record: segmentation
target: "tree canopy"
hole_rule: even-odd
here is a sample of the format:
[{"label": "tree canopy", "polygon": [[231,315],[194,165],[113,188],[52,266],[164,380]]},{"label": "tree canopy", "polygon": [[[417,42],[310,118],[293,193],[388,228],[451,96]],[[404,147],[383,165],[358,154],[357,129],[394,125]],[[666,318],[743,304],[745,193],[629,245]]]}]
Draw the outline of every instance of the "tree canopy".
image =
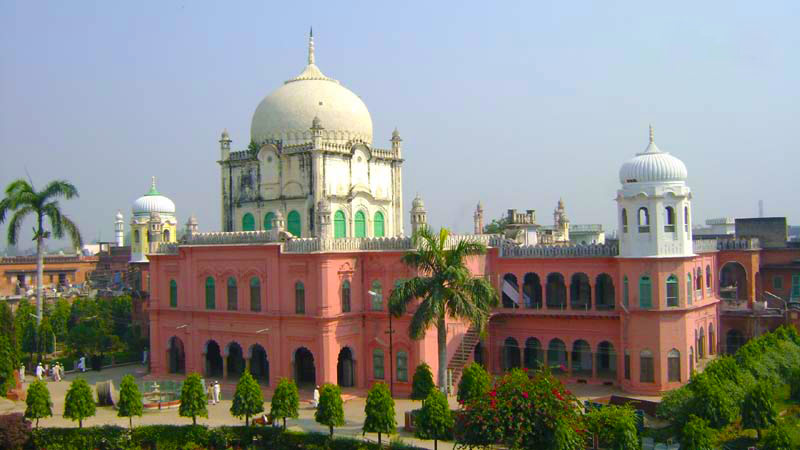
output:
[{"label": "tree canopy", "polygon": [[183,384],[181,391],[179,414],[182,417],[191,417],[195,426],[197,417],[208,418],[207,399],[207,395],[203,386],[200,375],[196,373],[192,373],[186,379]]},{"label": "tree canopy", "polygon": [[315,421],[320,424],[329,426],[330,436],[333,437],[333,431],[335,426],[341,426],[345,424],[344,418],[343,403],[341,396],[341,390],[338,385],[328,384],[324,384],[320,390],[320,397],[315,416]]},{"label": "tree canopy", "polygon": [[474,362],[465,368],[458,385],[457,399],[461,404],[484,395],[488,392],[491,386],[491,377],[481,364]]},{"label": "tree canopy", "polygon": [[378,433],[380,444],[382,434],[391,434],[396,432],[396,421],[395,416],[394,401],[386,384],[382,382],[376,382],[368,392],[365,407],[366,417],[362,428],[364,432],[371,432]]},{"label": "tree canopy", "polygon": [[446,396],[440,391],[433,389],[424,401],[421,409],[415,421],[415,436],[424,439],[430,439],[434,440],[434,448],[438,450],[438,440],[449,440],[452,436],[452,431],[454,424],[454,420],[451,413]]},{"label": "tree canopy", "polygon": [[132,375],[126,375],[121,379],[120,387],[119,400],[117,404],[119,417],[129,417],[129,427],[132,428],[132,417],[135,416],[141,417],[143,413],[143,403],[142,396]]},{"label": "tree canopy", "polygon": [[299,405],[299,396],[297,387],[293,380],[286,378],[281,378],[278,383],[272,397],[270,415],[274,418],[279,418],[283,419],[283,428],[286,429],[286,418],[296,418],[300,415],[298,411]]},{"label": "tree canopy", "polygon": [[264,401],[262,392],[258,383],[252,376],[248,370],[245,370],[243,374],[238,381],[230,410],[233,416],[238,418],[245,417],[245,422],[249,427],[249,418],[264,411]]},{"label": "tree canopy", "polygon": [[415,400],[423,400],[427,398],[431,390],[435,390],[435,386],[432,372],[429,365],[424,362],[417,366],[413,375],[412,384],[412,389],[411,398]]},{"label": "tree canopy", "polygon": [[36,379],[28,388],[26,400],[26,409],[24,414],[27,419],[36,419],[36,426],[38,429],[39,419],[52,416],[53,403],[48,389],[45,382]]},{"label": "tree canopy", "polygon": [[94,416],[96,411],[96,406],[91,389],[86,380],[82,378],[77,378],[72,382],[66,395],[63,416],[79,423],[79,427],[82,428],[82,423],[84,419]]}]

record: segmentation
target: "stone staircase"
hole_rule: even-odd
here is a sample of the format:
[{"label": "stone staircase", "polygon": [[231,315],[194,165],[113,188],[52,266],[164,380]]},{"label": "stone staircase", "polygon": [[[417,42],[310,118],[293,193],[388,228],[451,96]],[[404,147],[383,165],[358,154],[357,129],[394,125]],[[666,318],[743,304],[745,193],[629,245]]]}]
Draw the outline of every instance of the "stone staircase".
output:
[{"label": "stone staircase", "polygon": [[449,361],[447,368],[451,375],[451,384],[453,391],[457,386],[464,368],[472,358],[475,347],[480,339],[477,329],[470,327],[463,336],[460,344],[456,351]]}]

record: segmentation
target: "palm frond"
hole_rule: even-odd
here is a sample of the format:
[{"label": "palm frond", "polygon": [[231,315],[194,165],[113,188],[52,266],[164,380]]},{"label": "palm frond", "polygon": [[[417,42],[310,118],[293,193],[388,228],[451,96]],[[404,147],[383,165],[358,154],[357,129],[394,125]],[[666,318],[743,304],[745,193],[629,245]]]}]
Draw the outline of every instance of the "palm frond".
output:
[{"label": "palm frond", "polygon": [[438,302],[434,301],[423,301],[419,306],[412,317],[409,327],[409,334],[411,338],[416,340],[424,338],[427,330],[431,325],[435,324],[439,316],[436,311],[436,306]]},{"label": "palm frond", "polygon": [[45,202],[46,201],[55,198],[62,198],[69,199],[79,196],[77,189],[72,183],[64,180],[54,180],[49,183],[40,194]]},{"label": "palm frond", "polygon": [[389,310],[395,317],[399,317],[407,311],[408,304],[414,300],[425,295],[426,287],[428,280],[420,277],[413,278],[399,281],[391,293],[389,299]]},{"label": "palm frond", "polygon": [[73,222],[66,216],[62,214],[61,217],[61,221],[63,229],[69,236],[71,241],[75,247],[79,248],[83,246],[82,236],[76,224]]},{"label": "palm frond", "polygon": [[0,225],[4,222],[9,211],[13,211],[25,206],[35,206],[39,204],[39,200],[36,193],[28,182],[22,179],[18,179],[9,184],[5,191],[6,195],[0,203]]},{"label": "palm frond", "polygon": [[26,206],[16,210],[8,224],[7,237],[7,241],[9,245],[16,245],[18,240],[20,227],[25,218],[28,214],[36,214],[35,208],[31,206]]},{"label": "palm frond", "polygon": [[64,233],[62,222],[62,215],[57,201],[53,201],[44,205],[42,208],[42,214],[49,219],[53,233],[53,236],[59,239],[63,237]]}]

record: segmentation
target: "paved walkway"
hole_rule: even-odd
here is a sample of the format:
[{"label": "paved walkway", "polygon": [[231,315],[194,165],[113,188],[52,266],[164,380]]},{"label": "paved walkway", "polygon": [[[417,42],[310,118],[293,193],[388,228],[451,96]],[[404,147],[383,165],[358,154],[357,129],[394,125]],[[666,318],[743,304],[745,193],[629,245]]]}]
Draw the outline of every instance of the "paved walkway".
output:
[{"label": "paved walkway", "polygon": [[[142,366],[134,365],[108,369],[98,372],[91,371],[80,374],[67,374],[62,382],[47,382],[54,405],[53,417],[40,420],[40,426],[55,427],[72,427],[78,424],[63,417],[64,401],[70,382],[78,376],[84,377],[90,385],[94,386],[97,382],[112,380],[117,391],[123,375],[132,374],[139,379],[145,374]],[[345,426],[335,428],[335,435],[362,438],[361,428],[365,417],[365,396],[363,391],[345,389],[343,393],[350,394],[344,405]],[[243,420],[233,417],[230,412],[232,395],[235,385],[227,382],[223,387],[223,399],[221,403],[208,406],[209,418],[198,418],[198,423],[211,426],[243,424]],[[287,428],[298,431],[312,431],[328,433],[327,427],[317,424],[314,420],[314,411],[309,402],[312,393],[308,391],[301,391],[300,418],[287,420]],[[433,448],[433,442],[414,438],[412,434],[402,431],[405,412],[422,407],[420,402],[407,399],[395,399],[395,408],[399,434],[395,435],[404,441],[425,448]],[[191,419],[180,417],[176,408],[168,410],[145,410],[144,415],[133,419],[134,426],[157,424],[191,424]],[[117,411],[111,407],[98,407],[96,415],[84,421],[85,426],[102,425],[111,425],[128,426],[128,419],[117,417]],[[620,393],[618,389],[606,386],[580,384],[568,386],[581,400],[608,396]],[[25,412],[25,402],[13,402],[0,397],[0,413],[13,412]],[[439,449],[453,449],[452,443],[439,443]],[[449,400],[452,410],[458,406],[454,396],[450,396]],[[377,434],[367,433],[366,438],[377,441]],[[265,399],[271,398],[271,391],[265,390]],[[270,406],[269,401],[265,401],[265,411],[269,411]],[[27,383],[33,382],[33,377],[27,377]]]}]

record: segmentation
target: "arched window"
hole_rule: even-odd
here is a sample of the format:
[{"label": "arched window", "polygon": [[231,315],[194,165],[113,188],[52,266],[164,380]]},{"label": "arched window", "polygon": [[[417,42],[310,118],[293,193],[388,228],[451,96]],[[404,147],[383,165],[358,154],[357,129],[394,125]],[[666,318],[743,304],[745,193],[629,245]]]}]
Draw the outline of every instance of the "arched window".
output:
[{"label": "arched window", "polygon": [[162,241],[167,243],[170,242],[170,231],[167,229],[166,228],[163,232],[163,236]]},{"label": "arched window", "polygon": [[396,362],[396,375],[397,381],[404,382],[408,382],[408,355],[405,351],[401,351],[397,353]]},{"label": "arched window", "polygon": [[519,288],[516,275],[510,273],[504,274],[502,289],[502,308],[519,308]]},{"label": "arched window", "polygon": [[654,362],[653,353],[648,350],[644,350],[640,352],[640,382],[654,382]]},{"label": "arched window", "polygon": [[265,215],[264,220],[263,229],[266,230],[271,230],[273,226],[272,223],[275,217],[275,215],[273,212],[269,212]]},{"label": "arched window", "polygon": [[529,308],[542,309],[542,288],[539,276],[535,273],[528,273],[524,276],[523,289],[523,296],[525,307]]},{"label": "arched window", "polygon": [[362,211],[358,211],[355,215],[354,222],[354,237],[361,238],[366,237],[366,222],[365,215]]},{"label": "arched window", "polygon": [[686,282],[687,290],[687,301],[689,305],[691,305],[693,300],[693,290],[692,277],[691,273],[687,273],[687,278]]},{"label": "arched window", "polygon": [[261,311],[261,285],[260,281],[258,277],[252,277],[250,281],[250,305],[251,311],[256,312]]},{"label": "arched window", "polygon": [[170,280],[169,287],[169,299],[170,307],[177,308],[178,294],[178,288],[177,284],[175,280]]},{"label": "arched window", "polygon": [[205,281],[205,299],[206,309],[212,310],[215,309],[215,285],[214,278],[209,276]]},{"label": "arched window", "polygon": [[519,345],[516,339],[509,337],[505,339],[503,346],[503,368],[506,370],[510,370],[514,368],[520,368],[520,352]]},{"label": "arched window", "polygon": [[628,219],[627,212],[625,208],[623,208],[621,214],[623,233],[627,233],[628,231]]},{"label": "arched window", "polygon": [[540,342],[536,337],[531,337],[526,340],[523,358],[524,362],[524,367],[531,370],[538,369],[543,365],[544,353]]},{"label": "arched window", "polygon": [[684,226],[685,232],[689,233],[690,225],[690,221],[689,210],[688,206],[684,206]]},{"label": "arched window", "polygon": [[571,276],[570,291],[570,304],[572,309],[579,310],[587,310],[591,309],[591,288],[588,276],[584,273],[576,273]]},{"label": "arched window", "polygon": [[384,379],[384,353],[382,349],[373,349],[373,379]]},{"label": "arched window", "polygon": [[706,277],[705,279],[706,289],[709,290],[711,289],[711,270],[710,265],[706,265]]},{"label": "arched window", "polygon": [[372,298],[371,305],[371,311],[382,311],[383,309],[382,290],[382,286],[379,280],[374,280],[371,285],[370,293],[369,293]]},{"label": "arched window", "polygon": [[342,284],[341,293],[342,308],[342,312],[351,312],[351,289],[349,280],[344,280]]},{"label": "arched window", "polygon": [[631,366],[630,351],[626,349],[625,351],[624,349],[624,378],[628,380],[632,379],[631,378]]},{"label": "arched window", "polygon": [[559,273],[551,273],[547,275],[546,284],[546,305],[548,309],[566,309],[566,287],[563,275]]},{"label": "arched window", "polygon": [[613,310],[615,306],[615,290],[612,277],[606,273],[602,273],[596,277],[595,284],[595,290],[596,308],[600,310]]},{"label": "arched window", "polygon": [[638,211],[638,231],[641,233],[647,233],[650,231],[649,214],[649,210],[645,207],[640,207]]},{"label": "arched window", "polygon": [[628,277],[624,275],[623,280],[623,303],[625,307],[629,307],[629,284]]},{"label": "arched window", "polygon": [[665,213],[666,219],[664,229],[665,232],[675,232],[675,214],[674,209],[670,206],[665,207]]},{"label": "arched window", "polygon": [[668,352],[667,356],[668,378],[668,382],[681,382],[680,363],[680,353],[677,349],[673,349]]},{"label": "arched window", "polygon": [[238,309],[238,293],[237,282],[233,277],[229,277],[227,281],[227,309],[230,311],[234,311]]},{"label": "arched window", "polygon": [[335,213],[334,218],[334,238],[346,238],[346,220],[345,215],[343,211],[340,210]]},{"label": "arched window", "polygon": [[242,221],[242,230],[245,231],[254,231],[255,229],[255,222],[254,217],[251,213],[247,213],[243,216]]},{"label": "arched window", "polygon": [[373,232],[374,237],[385,237],[384,220],[384,216],[382,212],[377,211],[374,216]]},{"label": "arched window", "polygon": [[710,355],[712,355],[716,353],[716,344],[714,328],[713,324],[712,322],[709,326],[708,350],[708,351]]},{"label": "arched window", "polygon": [[134,233],[134,243],[139,244],[140,242],[140,234],[139,230],[135,230]]},{"label": "arched window", "polygon": [[666,298],[668,307],[675,307],[679,306],[678,285],[678,278],[674,275],[670,275],[666,282]]},{"label": "arched window", "polygon": [[698,267],[695,272],[696,272],[695,279],[695,290],[700,291],[702,291],[702,270]]},{"label": "arched window", "polygon": [[651,281],[650,277],[645,275],[640,278],[639,283],[639,307],[642,309],[648,309],[652,307],[651,285]]},{"label": "arched window", "polygon": [[293,210],[288,214],[287,221],[287,230],[293,235],[297,237],[301,237],[301,219],[300,215],[297,211]]},{"label": "arched window", "polygon": [[295,292],[296,314],[305,314],[305,298],[304,285],[301,281],[297,281],[295,285]]}]

